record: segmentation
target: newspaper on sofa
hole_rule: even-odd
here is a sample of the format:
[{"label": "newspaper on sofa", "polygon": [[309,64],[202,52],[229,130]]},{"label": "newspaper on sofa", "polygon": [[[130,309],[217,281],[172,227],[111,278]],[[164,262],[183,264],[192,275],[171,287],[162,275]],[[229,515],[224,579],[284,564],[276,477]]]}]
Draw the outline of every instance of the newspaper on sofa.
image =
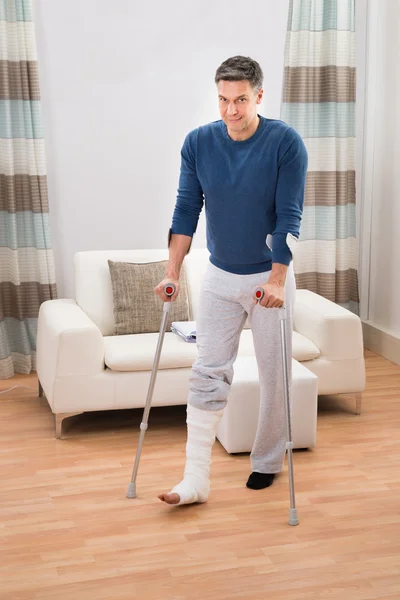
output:
[{"label": "newspaper on sofa", "polygon": [[196,343],[196,321],[184,321],[180,322],[171,322],[171,331],[177,334],[187,342],[192,343]]}]

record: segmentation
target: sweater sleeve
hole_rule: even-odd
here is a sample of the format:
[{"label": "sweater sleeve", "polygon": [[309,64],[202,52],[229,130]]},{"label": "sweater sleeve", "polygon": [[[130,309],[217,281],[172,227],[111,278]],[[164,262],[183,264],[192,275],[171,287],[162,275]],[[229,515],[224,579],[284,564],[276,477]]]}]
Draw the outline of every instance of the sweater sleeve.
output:
[{"label": "sweater sleeve", "polygon": [[196,130],[187,135],[181,150],[181,163],[179,183],[177,198],[172,220],[171,234],[183,234],[192,237],[196,230],[199,218],[204,202],[204,197],[202,189],[196,173],[196,160],[194,151]]},{"label": "sweater sleeve", "polygon": [[278,170],[278,177],[275,200],[276,216],[276,226],[273,234],[272,257],[272,262],[289,265],[292,258],[292,253],[287,243],[288,237],[294,236],[298,240],[304,202],[304,194],[308,161],[307,151],[303,141],[300,136],[294,129],[290,128],[285,135],[281,147]]}]

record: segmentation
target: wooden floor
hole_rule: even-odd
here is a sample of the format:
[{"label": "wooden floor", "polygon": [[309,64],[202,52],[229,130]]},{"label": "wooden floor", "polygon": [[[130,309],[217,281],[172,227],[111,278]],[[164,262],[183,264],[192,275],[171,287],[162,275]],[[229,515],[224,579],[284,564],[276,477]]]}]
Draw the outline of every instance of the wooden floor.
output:
[{"label": "wooden floor", "polygon": [[212,493],[207,505],[173,508],[160,503],[155,496],[179,481],[184,461],[185,407],[153,409],[138,478],[138,500],[128,500],[125,495],[130,478],[142,411],[125,411],[87,414],[71,418],[66,424],[66,440],[55,440],[53,418],[46,400],[37,398],[35,376],[24,376],[0,382],[0,391],[17,384],[34,389],[17,388],[0,395],[0,468],[2,485],[0,491],[0,599],[5,600],[117,600],[121,599],[206,600],[262,599],[283,600],[400,600],[400,368],[378,356],[366,352],[368,380],[361,417],[354,415],[354,402],[342,397],[320,399],[317,449],[295,453],[296,495],[301,526],[288,526],[288,482],[286,469],[269,490],[249,491],[244,485],[249,473],[249,456],[228,456],[219,444],[215,445],[212,472]]}]

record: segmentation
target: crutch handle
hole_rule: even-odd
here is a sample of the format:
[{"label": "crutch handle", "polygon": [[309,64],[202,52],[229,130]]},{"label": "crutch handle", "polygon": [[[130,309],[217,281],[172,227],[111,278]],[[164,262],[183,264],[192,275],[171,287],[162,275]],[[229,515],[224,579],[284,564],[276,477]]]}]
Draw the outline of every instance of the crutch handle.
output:
[{"label": "crutch handle", "polygon": [[175,284],[169,283],[164,286],[163,290],[166,296],[171,297],[175,294],[176,288]]},{"label": "crutch handle", "polygon": [[[256,289],[255,294],[256,299],[258,303],[259,304],[262,300],[265,294],[264,289],[260,287]],[[284,319],[286,314],[285,307],[285,305],[283,305],[278,309],[280,312],[281,318]]]}]

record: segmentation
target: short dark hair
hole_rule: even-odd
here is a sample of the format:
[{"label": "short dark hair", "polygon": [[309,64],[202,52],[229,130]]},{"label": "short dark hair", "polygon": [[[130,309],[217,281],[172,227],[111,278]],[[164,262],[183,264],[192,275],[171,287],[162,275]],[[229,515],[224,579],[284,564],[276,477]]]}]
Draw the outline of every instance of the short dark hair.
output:
[{"label": "short dark hair", "polygon": [[258,91],[262,88],[263,82],[263,73],[259,63],[249,57],[239,56],[234,56],[224,61],[218,68],[215,75],[215,82],[217,85],[220,80],[231,81],[240,81],[245,80],[249,81],[254,90]]}]

